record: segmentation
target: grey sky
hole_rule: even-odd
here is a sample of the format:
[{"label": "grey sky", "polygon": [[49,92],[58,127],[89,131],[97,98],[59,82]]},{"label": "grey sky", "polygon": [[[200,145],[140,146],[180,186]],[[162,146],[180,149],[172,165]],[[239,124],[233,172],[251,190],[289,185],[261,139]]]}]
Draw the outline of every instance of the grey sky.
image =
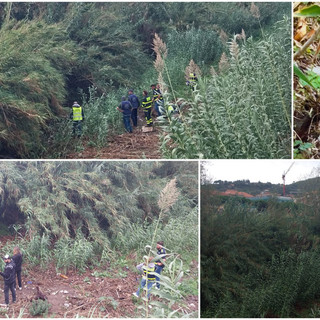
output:
[{"label": "grey sky", "polygon": [[286,184],[289,184],[295,181],[304,180],[311,177],[311,176],[316,170],[319,174],[320,168],[320,161],[304,160],[229,160],[212,160],[208,161],[205,161],[206,175],[211,181],[218,180],[234,181],[239,180],[249,180],[252,182],[270,182],[274,184],[282,183],[282,174],[287,171],[292,163],[294,164],[286,175]]}]

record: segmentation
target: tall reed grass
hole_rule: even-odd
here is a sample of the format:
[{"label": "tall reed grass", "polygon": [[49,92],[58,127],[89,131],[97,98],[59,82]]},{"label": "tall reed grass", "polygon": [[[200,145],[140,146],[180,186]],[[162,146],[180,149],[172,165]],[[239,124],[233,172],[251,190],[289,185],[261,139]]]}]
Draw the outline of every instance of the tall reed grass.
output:
[{"label": "tall reed grass", "polygon": [[[214,75],[200,79],[197,86],[190,99],[181,98],[177,101],[180,113],[178,117],[171,114],[159,120],[164,132],[161,138],[161,149],[165,157],[172,158],[291,158],[291,124],[290,120],[291,108],[291,62],[289,58],[291,53],[290,41],[291,37],[290,29],[291,22],[287,18],[277,23],[272,34],[268,35],[263,34],[261,40],[255,41],[251,38],[242,40],[232,39],[229,43],[229,54],[225,58],[227,62],[218,75]],[[169,51],[168,60],[171,56]],[[170,100],[170,95],[166,101]]]}]

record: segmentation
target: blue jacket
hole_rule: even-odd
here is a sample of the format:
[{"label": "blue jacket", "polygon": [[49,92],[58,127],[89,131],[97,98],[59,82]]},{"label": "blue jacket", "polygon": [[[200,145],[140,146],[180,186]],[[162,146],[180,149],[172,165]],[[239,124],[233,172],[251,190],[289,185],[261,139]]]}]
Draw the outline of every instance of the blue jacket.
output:
[{"label": "blue jacket", "polygon": [[16,266],[13,260],[10,261],[12,262],[6,263],[4,270],[4,272],[0,272],[0,275],[3,276],[5,284],[11,285],[10,284],[14,283],[16,274]]},{"label": "blue jacket", "polygon": [[130,94],[128,97],[128,101],[132,104],[132,108],[135,109],[137,109],[140,105],[140,103],[138,97],[134,94]]},{"label": "blue jacket", "polygon": [[130,102],[128,101],[122,101],[119,106],[120,109],[123,110],[123,115],[126,116],[130,116],[131,114],[132,106]]},{"label": "blue jacket", "polygon": [[[166,255],[165,257],[166,252],[164,248],[159,249],[157,251],[157,255],[162,255],[162,259],[166,259]],[[163,267],[164,267],[164,265],[161,261],[160,259],[155,262],[163,264],[160,266]]]}]

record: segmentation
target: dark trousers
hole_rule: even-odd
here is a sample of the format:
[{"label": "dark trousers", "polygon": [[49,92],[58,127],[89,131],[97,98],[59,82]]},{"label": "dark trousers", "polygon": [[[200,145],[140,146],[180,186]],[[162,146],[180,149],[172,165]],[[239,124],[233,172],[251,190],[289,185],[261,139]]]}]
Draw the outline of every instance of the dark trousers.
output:
[{"label": "dark trousers", "polygon": [[147,126],[152,126],[153,123],[151,113],[152,109],[151,107],[147,109],[144,109],[144,113],[146,121]]},{"label": "dark trousers", "polygon": [[79,138],[82,134],[82,121],[73,121],[73,134],[78,136]]},{"label": "dark trousers", "polygon": [[137,107],[136,109],[132,109],[131,117],[133,125],[134,126],[136,127],[137,125]]},{"label": "dark trousers", "polygon": [[[18,280],[18,285],[21,289],[22,285],[21,278],[21,270],[17,270],[19,271],[16,271],[16,276]],[[16,289],[16,280],[15,278],[14,286]]]},{"label": "dark trousers", "polygon": [[132,129],[130,119],[131,119],[131,115],[123,115],[123,120],[125,128],[127,132],[132,133]]},{"label": "dark trousers", "polygon": [[16,300],[16,294],[14,286],[14,282],[10,283],[12,284],[6,284],[5,282],[4,287],[5,302],[8,306],[9,302],[9,290],[11,291],[12,295],[12,302],[15,302]]},{"label": "dark trousers", "polygon": [[[158,273],[160,275],[164,267],[165,266],[160,266],[156,265],[155,272],[156,273]],[[156,287],[159,288],[160,288],[160,282],[159,284],[160,278],[156,276]]]}]

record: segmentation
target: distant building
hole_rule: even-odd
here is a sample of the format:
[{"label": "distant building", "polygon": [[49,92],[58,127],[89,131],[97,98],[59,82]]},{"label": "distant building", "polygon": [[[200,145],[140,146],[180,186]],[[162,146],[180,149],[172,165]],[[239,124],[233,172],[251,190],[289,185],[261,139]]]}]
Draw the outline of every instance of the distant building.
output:
[{"label": "distant building", "polygon": [[254,196],[248,193],[230,189],[227,190],[223,192],[217,191],[212,191],[211,194],[222,196],[234,196],[243,197],[245,198],[253,201],[266,200],[274,199],[282,202],[289,201],[294,201],[293,197],[291,196],[278,196],[270,193],[268,189],[256,196]]},{"label": "distant building", "polygon": [[254,197],[252,195],[245,192],[241,192],[236,190],[234,190],[229,189],[224,192],[214,191],[212,191],[212,194],[214,194],[222,196],[238,196],[248,198]]}]

